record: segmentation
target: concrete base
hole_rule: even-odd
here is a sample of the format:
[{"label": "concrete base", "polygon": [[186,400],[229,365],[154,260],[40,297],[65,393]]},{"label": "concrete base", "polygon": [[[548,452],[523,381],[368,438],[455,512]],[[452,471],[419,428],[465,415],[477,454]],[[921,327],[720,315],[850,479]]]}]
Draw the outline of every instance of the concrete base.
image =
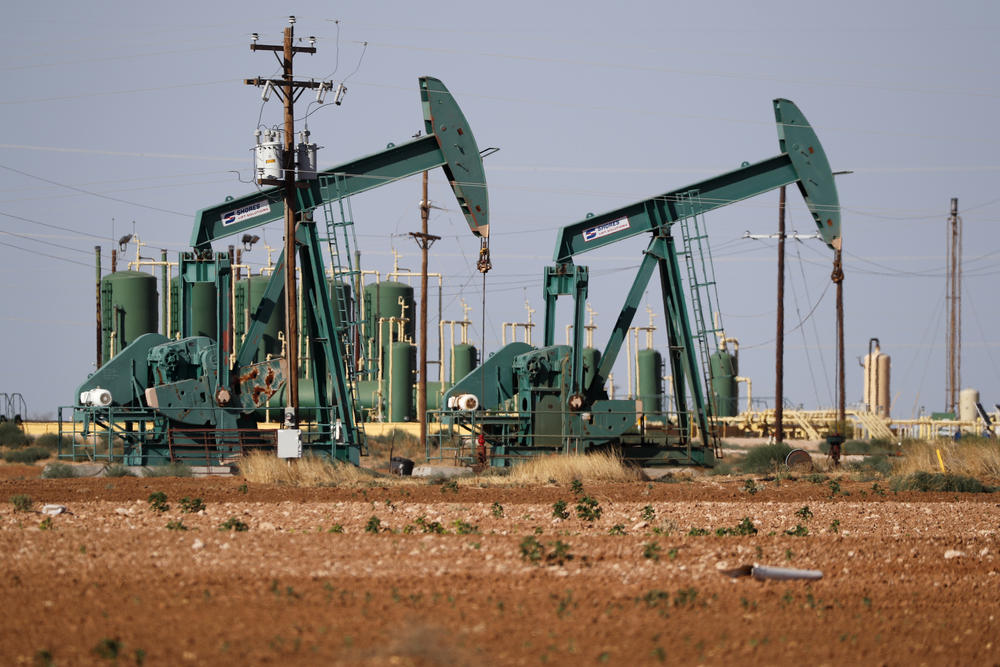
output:
[{"label": "concrete base", "polygon": [[471,467],[418,465],[413,468],[412,477],[417,477],[433,479],[444,479],[456,477],[471,477],[474,473]]}]

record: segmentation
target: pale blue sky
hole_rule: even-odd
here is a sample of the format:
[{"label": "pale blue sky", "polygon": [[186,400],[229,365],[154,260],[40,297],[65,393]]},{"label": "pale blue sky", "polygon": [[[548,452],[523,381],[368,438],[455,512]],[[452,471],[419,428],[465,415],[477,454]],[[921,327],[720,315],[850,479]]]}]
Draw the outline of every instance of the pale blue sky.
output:
[{"label": "pale blue sky", "polygon": [[[344,106],[323,108],[309,118],[322,168],[407,139],[422,127],[416,77],[436,75],[453,91],[481,145],[502,148],[487,160],[494,268],[488,278],[486,351],[499,347],[501,321],[524,321],[526,297],[541,321],[540,277],[561,226],[779,153],[770,100],[781,96],[795,101],[814,125],[835,170],[854,170],[839,180],[844,226],[848,402],[861,400],[861,372],[856,362],[874,335],[893,359],[894,416],[944,407],[945,227],[950,197],[959,197],[965,235],[963,386],[978,387],[987,406],[1000,401],[1000,325],[995,294],[1000,238],[993,229],[1000,216],[997,151],[999,6],[996,2],[894,2],[534,3],[429,2],[304,2],[274,10],[274,3],[17,3],[7,9],[2,28],[0,172],[0,278],[5,286],[0,340],[7,355],[0,392],[21,392],[36,415],[68,403],[93,364],[93,247],[134,230],[153,249],[181,250],[189,240],[195,210],[250,191],[229,169],[249,179],[249,150],[261,108],[259,92],[242,84],[242,78],[274,73],[274,57],[248,49],[248,34],[257,31],[265,43],[279,40],[288,12],[298,15],[297,36],[317,35],[318,55],[296,59],[298,76],[349,78]],[[770,233],[776,229],[777,192],[719,210],[708,217],[726,332],[742,341],[741,374],[751,376],[756,396],[773,396],[775,242],[742,240],[743,232]],[[816,240],[789,245],[785,395],[809,408],[833,404],[834,316],[829,250]],[[418,228],[418,177],[358,196],[352,202],[366,268],[392,270],[391,248],[402,252],[401,266],[419,269],[417,250],[405,233]],[[432,231],[445,237],[432,251],[432,269],[445,272],[445,318],[460,319],[459,298],[469,302],[479,323],[482,297],[474,264],[477,247],[440,172],[432,175]],[[644,240],[587,256],[602,346]],[[812,232],[808,213],[792,190],[789,229]],[[262,109],[264,124],[280,122],[280,106],[274,99]],[[800,330],[791,331],[823,296],[813,316]],[[264,235],[273,246],[281,242],[277,227]],[[266,254],[256,250],[247,259],[260,265]]]}]

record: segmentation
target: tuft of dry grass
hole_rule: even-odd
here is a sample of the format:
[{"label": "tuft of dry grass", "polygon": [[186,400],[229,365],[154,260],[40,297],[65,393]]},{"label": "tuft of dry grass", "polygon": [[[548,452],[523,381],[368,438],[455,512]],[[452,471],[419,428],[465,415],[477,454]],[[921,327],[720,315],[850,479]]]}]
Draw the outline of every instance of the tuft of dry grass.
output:
[{"label": "tuft of dry grass", "polygon": [[640,469],[624,463],[620,456],[612,453],[601,452],[587,455],[553,455],[535,458],[515,466],[505,480],[512,484],[545,484],[553,481],[560,484],[567,484],[577,479],[583,482],[626,482],[643,481],[645,477]]},{"label": "tuft of dry grass", "polygon": [[345,463],[315,456],[307,455],[300,459],[279,459],[275,455],[254,451],[239,462],[240,471],[248,482],[263,484],[279,484],[300,487],[333,486],[363,486],[373,481],[375,477],[370,471]]},{"label": "tuft of dry grass", "polygon": [[1000,444],[996,440],[973,438],[969,437],[958,441],[942,440],[931,442],[911,442],[903,445],[903,457],[894,466],[894,473],[907,474],[918,472],[941,472],[937,454],[939,449],[947,472],[979,478],[1000,479]]}]

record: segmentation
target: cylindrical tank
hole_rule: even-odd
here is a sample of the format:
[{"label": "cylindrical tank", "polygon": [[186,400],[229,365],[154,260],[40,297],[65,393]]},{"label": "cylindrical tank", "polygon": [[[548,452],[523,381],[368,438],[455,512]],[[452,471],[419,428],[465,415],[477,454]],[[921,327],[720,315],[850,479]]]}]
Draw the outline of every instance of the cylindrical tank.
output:
[{"label": "cylindrical tank", "polygon": [[148,333],[156,332],[158,328],[158,305],[156,279],[152,274],[135,271],[121,271],[104,275],[101,283],[103,360],[111,359],[113,349],[115,354],[139,336]]},{"label": "cylindrical tank", "polygon": [[637,375],[638,397],[642,404],[642,410],[646,413],[656,413],[662,411],[663,386],[662,379],[662,356],[656,349],[644,349],[637,352]]},{"label": "cylindrical tank", "polygon": [[375,411],[376,409],[378,382],[374,380],[359,380],[357,383],[357,399],[362,410],[369,411]]},{"label": "cylindrical tank", "polygon": [[478,355],[477,349],[473,345],[465,343],[461,343],[453,346],[452,350],[451,369],[451,379],[452,385],[462,379],[476,368]]},{"label": "cylindrical tank", "polygon": [[865,385],[864,390],[864,400],[870,412],[882,417],[889,417],[891,404],[890,387],[890,373],[891,361],[890,356],[881,352],[877,343],[863,359]]},{"label": "cylindrical tank", "polygon": [[978,417],[977,403],[979,403],[980,397],[978,390],[971,388],[961,389],[959,396],[959,420],[967,422],[975,422]]},{"label": "cylindrical tank", "polygon": [[[180,293],[180,277],[173,277],[171,281],[171,309],[170,337],[175,337],[186,330],[190,336],[207,336],[217,341],[217,293],[214,283],[192,283],[190,287],[190,303],[187,313],[182,307]],[[190,318],[185,328],[185,316]]]},{"label": "cylindrical tank", "polygon": [[414,291],[412,287],[403,283],[392,281],[383,281],[366,285],[364,289],[364,297],[366,301],[366,315],[369,322],[369,330],[379,343],[386,347],[392,342],[390,334],[391,328],[388,322],[383,323],[380,333],[377,323],[379,319],[400,318],[403,312],[403,307],[399,302],[401,297],[405,306],[405,316],[407,321],[404,327],[404,337],[412,340],[414,329]]},{"label": "cylindrical tank", "polygon": [[215,285],[211,283],[191,283],[190,288],[190,320],[186,328],[190,336],[205,336],[218,341],[217,322],[217,291]]},{"label": "cylindrical tank", "polygon": [[415,346],[405,342],[393,342],[389,347],[389,357],[387,367],[383,369],[388,399],[388,421],[393,422],[411,421],[414,417],[413,392],[413,372],[415,365]]},{"label": "cylindrical tank", "polygon": [[[236,286],[236,298],[235,329],[238,343],[242,343],[243,337],[247,334],[250,320],[259,306],[270,279],[270,276],[256,275],[239,281]],[[255,362],[265,361],[268,355],[277,356],[281,355],[281,342],[278,336],[284,326],[284,300],[280,297],[276,302],[270,318],[266,324],[254,359]]]},{"label": "cylindrical tank", "polygon": [[717,416],[726,417],[736,416],[739,412],[738,402],[739,398],[738,384],[736,380],[738,373],[738,361],[736,356],[725,350],[718,350],[710,356],[713,407]]},{"label": "cylindrical tank", "polygon": [[429,381],[427,384],[427,410],[439,410],[443,408],[441,397],[452,385],[448,382],[443,383],[435,381]]},{"label": "cylindrical tank", "polygon": [[589,347],[585,347],[582,352],[583,364],[583,384],[584,388],[589,387],[595,375],[600,362],[601,354],[599,350]]}]

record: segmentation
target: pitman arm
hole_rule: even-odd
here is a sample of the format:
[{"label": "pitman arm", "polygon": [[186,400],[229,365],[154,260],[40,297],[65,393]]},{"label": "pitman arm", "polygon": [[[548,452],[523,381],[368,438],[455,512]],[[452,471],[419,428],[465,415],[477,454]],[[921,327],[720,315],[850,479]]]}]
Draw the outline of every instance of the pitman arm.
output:
[{"label": "pitman arm", "polygon": [[[299,182],[298,211],[307,211],[328,202],[347,197],[437,167],[443,167],[472,232],[477,236],[487,238],[489,233],[488,195],[482,158],[467,120],[447,88],[438,79],[424,76],[419,79],[426,136],[320,172],[315,180]],[[196,249],[208,250],[214,240],[246,231],[283,218],[283,187],[271,187],[200,210],[197,215],[190,244]]]}]

